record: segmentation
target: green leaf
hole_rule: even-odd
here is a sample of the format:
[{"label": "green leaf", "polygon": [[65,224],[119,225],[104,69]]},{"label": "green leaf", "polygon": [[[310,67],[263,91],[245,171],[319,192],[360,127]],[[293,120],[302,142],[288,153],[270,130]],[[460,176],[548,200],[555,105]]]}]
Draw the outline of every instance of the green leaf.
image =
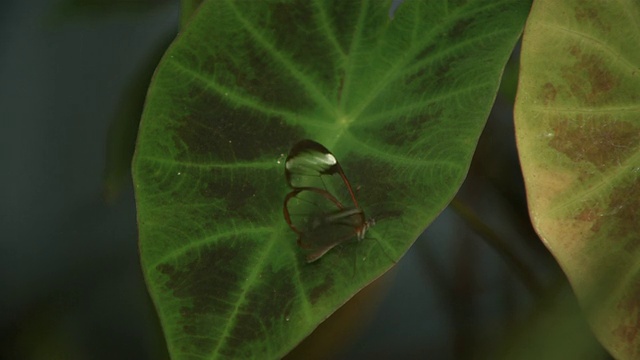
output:
[{"label": "green leaf", "polygon": [[523,42],[520,80],[515,113],[519,151],[526,183],[531,215],[538,233],[562,266],[590,319],[590,323],[602,344],[618,359],[640,359],[640,270],[640,158],[640,29],[640,3],[633,1],[608,2],[580,0],[559,1],[541,0],[536,3],[528,21]]},{"label": "green leaf", "polygon": [[[466,175],[470,160],[496,94],[501,72],[523,26],[530,4],[520,0],[484,1],[406,1],[389,17],[390,1],[205,1],[162,60],[149,91],[141,125],[133,167],[138,213],[142,266],[174,359],[253,358],[280,358],[356,292],[391,267],[452,198]],[[341,244],[312,264],[307,264],[282,214],[284,196],[290,191],[285,185],[283,161],[291,145],[302,138],[316,139],[335,154],[358,194],[359,203],[368,216],[383,216],[364,241]]]},{"label": "green leaf", "polygon": [[203,0],[181,0],[180,29],[184,28]]}]

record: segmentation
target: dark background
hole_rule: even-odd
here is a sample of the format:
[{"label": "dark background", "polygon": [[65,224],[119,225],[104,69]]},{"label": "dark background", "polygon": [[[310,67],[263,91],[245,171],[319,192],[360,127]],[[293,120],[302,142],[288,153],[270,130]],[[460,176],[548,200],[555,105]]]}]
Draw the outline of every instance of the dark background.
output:
[{"label": "dark background", "polygon": [[[0,358],[9,359],[167,359],[164,341],[139,267],[134,197],[128,167],[130,146],[148,79],[159,55],[178,30],[179,5],[177,1],[68,1],[36,0],[4,2],[0,14],[0,161],[2,165],[0,215],[2,238],[0,245]],[[368,290],[331,320],[342,332],[327,327],[324,337],[332,342],[308,342],[294,354],[303,357],[431,359],[520,358],[607,359],[606,353],[594,341],[578,311],[565,278],[531,228],[526,211],[526,200],[514,142],[512,111],[517,77],[517,52],[505,71],[504,81],[466,181],[457,198],[462,207],[481,215],[481,219],[462,220],[459,209],[448,208],[426,231],[397,266],[372,290]]]}]

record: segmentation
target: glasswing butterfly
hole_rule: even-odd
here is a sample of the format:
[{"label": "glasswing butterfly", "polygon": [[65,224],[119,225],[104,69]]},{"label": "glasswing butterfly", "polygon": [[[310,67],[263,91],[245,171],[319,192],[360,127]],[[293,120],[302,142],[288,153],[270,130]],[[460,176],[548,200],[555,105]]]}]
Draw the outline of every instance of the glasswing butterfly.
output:
[{"label": "glasswing butterfly", "polygon": [[[295,144],[290,151],[285,162],[285,175],[287,183],[293,190],[286,195],[283,210],[285,219],[290,228],[298,235],[297,241],[299,246],[307,251],[306,262],[314,262],[334,247],[355,237],[358,241],[364,238],[367,230],[376,223],[372,218],[367,219],[363,211],[359,206],[353,189],[336,158],[326,147],[312,140],[302,140]],[[351,203],[346,205],[331,193],[346,190]]]}]

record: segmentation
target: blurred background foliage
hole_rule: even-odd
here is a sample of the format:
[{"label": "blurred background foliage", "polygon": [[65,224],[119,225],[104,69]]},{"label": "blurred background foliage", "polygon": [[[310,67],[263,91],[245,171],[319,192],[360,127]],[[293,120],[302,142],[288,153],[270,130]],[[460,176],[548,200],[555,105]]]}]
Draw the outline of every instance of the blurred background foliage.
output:
[{"label": "blurred background foliage", "polygon": [[[0,273],[3,297],[0,301],[0,359],[164,359],[168,357],[157,318],[145,288],[138,260],[135,207],[129,168],[136,130],[147,86],[158,60],[179,29],[181,3],[167,0],[36,0],[6,2],[0,15],[0,86],[2,179]],[[527,215],[524,187],[516,153],[512,115],[518,72],[518,51],[517,47],[503,75],[503,82],[467,178],[454,203],[430,226],[396,267],[351,300],[288,356],[292,358],[386,359],[390,358],[473,359],[609,359],[586,325],[565,277],[533,231]]]}]

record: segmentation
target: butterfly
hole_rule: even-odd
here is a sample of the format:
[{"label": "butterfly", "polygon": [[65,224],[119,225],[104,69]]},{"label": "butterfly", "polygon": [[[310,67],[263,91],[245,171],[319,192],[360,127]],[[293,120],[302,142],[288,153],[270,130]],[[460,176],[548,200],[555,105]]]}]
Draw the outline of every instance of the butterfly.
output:
[{"label": "butterfly", "polygon": [[[334,247],[355,237],[358,241],[364,239],[366,233],[375,223],[374,218],[367,218],[359,205],[352,187],[336,157],[324,146],[312,140],[302,140],[295,144],[290,151],[285,162],[285,176],[287,183],[293,190],[285,196],[283,210],[285,220],[289,226],[298,236],[297,242],[300,247],[307,251],[306,261],[310,263],[316,261]],[[340,191],[345,192],[351,202],[345,204],[332,194]]]}]

